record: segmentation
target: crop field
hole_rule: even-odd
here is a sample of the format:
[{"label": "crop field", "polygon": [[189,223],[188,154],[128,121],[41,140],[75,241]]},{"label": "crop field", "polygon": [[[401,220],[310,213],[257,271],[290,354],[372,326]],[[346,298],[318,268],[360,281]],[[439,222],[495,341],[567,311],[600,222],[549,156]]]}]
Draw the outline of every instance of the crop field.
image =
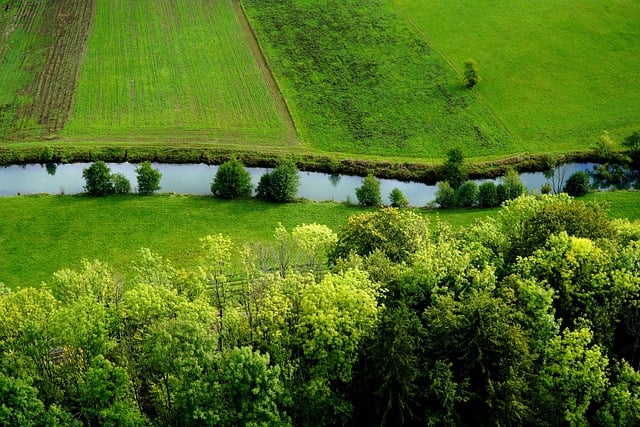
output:
[{"label": "crop field", "polygon": [[469,156],[475,156],[520,151],[519,147],[485,105],[470,91],[463,87],[461,80],[439,55],[426,44],[420,35],[387,0],[329,0],[321,2],[298,0],[244,0],[244,4],[253,27],[269,59],[274,73],[289,104],[302,140],[319,150],[429,158],[443,157],[446,151],[454,146],[465,146]]},{"label": "crop field", "polygon": [[637,81],[637,71],[640,67],[640,2],[629,0],[537,0],[505,1],[477,0],[473,1],[393,0],[425,36],[426,40],[444,56],[461,73],[465,59],[472,57],[477,63],[483,80],[477,87],[477,91],[511,132],[521,139],[526,150],[532,152],[587,150],[607,129],[618,143],[640,127],[640,86]]},{"label": "crop field", "polygon": [[73,116],[61,135],[68,140],[201,140],[240,142],[286,142],[291,136],[272,94],[267,87],[252,53],[231,1],[143,0],[134,2],[122,0],[96,0],[96,14],[85,60],[81,71]]},{"label": "crop field", "polygon": [[89,1],[66,0],[54,1],[28,0],[0,0],[0,105],[0,138],[25,138],[51,135],[61,129],[68,117],[72,104],[77,72],[86,42],[93,11],[93,3]]}]

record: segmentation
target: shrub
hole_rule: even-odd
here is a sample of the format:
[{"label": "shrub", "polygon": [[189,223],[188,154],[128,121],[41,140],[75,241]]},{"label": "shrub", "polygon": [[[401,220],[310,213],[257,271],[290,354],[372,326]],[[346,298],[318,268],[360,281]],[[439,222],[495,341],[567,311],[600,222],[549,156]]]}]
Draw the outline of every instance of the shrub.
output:
[{"label": "shrub", "polygon": [[141,194],[151,194],[160,189],[160,180],[162,175],[158,169],[152,168],[150,162],[146,161],[141,163],[135,170],[137,175],[138,191]]},{"label": "shrub", "polygon": [[499,202],[497,190],[495,183],[488,181],[490,182],[485,182],[480,185],[478,191],[478,206],[485,208],[494,207],[499,205]]},{"label": "shrub", "polygon": [[541,194],[550,194],[552,191],[552,187],[550,183],[547,182],[543,184],[540,189]]},{"label": "shrub", "polygon": [[507,191],[507,199],[514,199],[526,193],[526,189],[521,181],[518,172],[514,170],[509,170],[506,174],[503,179],[503,183]]},{"label": "shrub", "polygon": [[444,209],[451,208],[455,207],[455,191],[447,181],[442,181],[437,183],[438,189],[436,192],[435,198],[435,202],[439,205],[439,207]]},{"label": "shrub", "polygon": [[463,207],[471,207],[475,206],[478,200],[478,195],[479,191],[478,186],[475,182],[471,181],[467,181],[462,184],[456,192],[456,205]]},{"label": "shrub", "polygon": [[457,189],[465,182],[467,175],[466,170],[463,164],[464,159],[462,150],[459,148],[455,148],[447,151],[447,159],[444,165],[444,180],[448,182],[453,189]]},{"label": "shrub", "polygon": [[583,196],[587,194],[590,188],[590,178],[586,171],[578,171],[571,175],[568,179],[563,189],[564,192],[573,197],[578,197]]},{"label": "shrub", "polygon": [[96,161],[87,168],[84,169],[82,174],[85,181],[85,190],[89,195],[96,196],[102,196],[113,193],[114,189],[109,168],[103,161]]},{"label": "shrub", "polygon": [[299,185],[299,173],[298,169],[293,161],[284,161],[277,166],[273,171],[262,176],[257,188],[257,197],[267,200],[277,202],[288,202],[293,201],[296,197]]},{"label": "shrub", "polygon": [[220,165],[214,179],[211,188],[212,194],[225,199],[231,199],[251,196],[252,187],[251,182],[251,176],[240,161],[234,158]]},{"label": "shrub", "polygon": [[480,78],[476,62],[471,59],[467,59],[464,64],[464,74],[463,74],[465,86],[469,89],[472,89],[476,84],[480,82]]},{"label": "shrub", "polygon": [[391,204],[392,207],[407,207],[409,204],[409,202],[405,195],[397,188],[395,188],[390,192],[389,197]]},{"label": "shrub", "polygon": [[115,194],[127,194],[131,192],[131,186],[130,182],[124,175],[120,173],[116,173],[111,176]]},{"label": "shrub", "polygon": [[498,204],[499,205],[508,200],[509,200],[509,193],[508,189],[506,185],[502,183],[501,183],[496,186],[496,192]]},{"label": "shrub", "polygon": [[355,189],[357,200],[361,206],[377,206],[381,204],[380,183],[378,179],[373,175],[369,173],[364,179],[361,187]]}]

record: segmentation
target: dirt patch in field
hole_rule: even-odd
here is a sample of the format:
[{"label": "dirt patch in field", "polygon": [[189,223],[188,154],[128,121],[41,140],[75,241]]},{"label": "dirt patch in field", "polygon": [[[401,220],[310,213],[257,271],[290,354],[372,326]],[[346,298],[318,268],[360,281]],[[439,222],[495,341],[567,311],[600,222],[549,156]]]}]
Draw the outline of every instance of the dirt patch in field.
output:
[{"label": "dirt patch in field", "polygon": [[53,137],[64,125],[69,118],[72,111],[80,67],[87,49],[87,43],[95,12],[95,0],[57,0],[48,2],[42,21],[41,33],[51,39],[46,54],[45,62],[41,72],[36,76],[26,90],[26,94],[32,98],[32,102],[19,108],[17,116],[31,118],[42,127],[42,137]]},{"label": "dirt patch in field", "polygon": [[298,143],[296,128],[287,104],[272,73],[265,56],[259,44],[242,6],[238,0],[231,0],[237,17],[240,23],[248,45],[256,61],[258,68],[267,87],[274,100],[276,107],[287,127],[289,135],[289,139],[294,143]]}]

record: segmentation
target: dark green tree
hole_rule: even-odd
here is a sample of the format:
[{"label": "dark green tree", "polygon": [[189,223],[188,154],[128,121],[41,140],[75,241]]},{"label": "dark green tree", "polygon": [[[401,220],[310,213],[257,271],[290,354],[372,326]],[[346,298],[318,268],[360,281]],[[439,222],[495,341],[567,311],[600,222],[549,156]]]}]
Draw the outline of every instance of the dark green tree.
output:
[{"label": "dark green tree", "polygon": [[274,202],[290,202],[294,200],[297,194],[299,183],[299,171],[294,161],[287,160],[280,163],[273,171],[262,176],[256,190],[257,197]]},{"label": "dark green tree", "polygon": [[404,195],[400,189],[396,188],[395,188],[390,192],[389,197],[391,204],[392,207],[396,207],[398,208],[403,207],[407,207],[409,204],[409,202],[405,195]]},{"label": "dark green tree", "polygon": [[492,181],[488,181],[483,183],[479,186],[478,193],[478,206],[485,208],[494,207],[499,205],[499,202],[496,185]]},{"label": "dark green tree", "polygon": [[102,196],[114,193],[114,188],[110,171],[110,168],[102,161],[96,161],[89,166],[90,167],[84,169],[82,174],[85,181],[85,189],[88,194],[94,196]]},{"label": "dark green tree", "polygon": [[251,182],[251,176],[240,161],[235,157],[219,166],[211,187],[211,192],[217,196],[226,199],[232,199],[251,196],[252,187]]},{"label": "dark green tree", "polygon": [[456,204],[461,207],[472,207],[477,204],[478,200],[479,191],[478,186],[475,182],[471,181],[467,181],[461,185],[456,192]]},{"label": "dark green tree", "polygon": [[632,158],[633,163],[636,168],[640,165],[640,131],[634,131],[633,133],[624,139],[622,145],[629,150],[630,157]]},{"label": "dark green tree", "polygon": [[122,173],[116,173],[111,176],[114,188],[114,194],[127,194],[131,192],[131,186],[130,182]]},{"label": "dark green tree", "polygon": [[590,178],[587,172],[583,171],[578,171],[571,175],[568,179],[563,189],[564,192],[573,197],[579,197],[583,196],[587,194],[590,188]]},{"label": "dark green tree", "polygon": [[444,164],[444,180],[448,182],[451,187],[456,190],[466,181],[467,177],[466,169],[463,163],[464,161],[464,156],[462,150],[459,148],[453,148],[447,152],[447,159]]},{"label": "dark green tree", "polygon": [[437,184],[438,188],[435,195],[435,203],[437,203],[439,207],[443,209],[447,209],[455,207],[456,203],[456,191],[452,187],[447,181],[442,181]]},{"label": "dark green tree", "polygon": [[146,161],[141,163],[135,170],[137,175],[138,189],[138,193],[147,195],[151,194],[160,189],[160,180],[162,176],[159,170],[152,167],[150,162]]},{"label": "dark green tree", "polygon": [[364,178],[361,187],[356,188],[356,194],[358,201],[361,206],[378,206],[381,204],[380,183],[378,179],[374,175],[370,174]]},{"label": "dark green tree", "polygon": [[464,70],[463,74],[464,82],[465,86],[469,89],[473,89],[481,80],[476,62],[472,59],[467,59],[464,63]]}]

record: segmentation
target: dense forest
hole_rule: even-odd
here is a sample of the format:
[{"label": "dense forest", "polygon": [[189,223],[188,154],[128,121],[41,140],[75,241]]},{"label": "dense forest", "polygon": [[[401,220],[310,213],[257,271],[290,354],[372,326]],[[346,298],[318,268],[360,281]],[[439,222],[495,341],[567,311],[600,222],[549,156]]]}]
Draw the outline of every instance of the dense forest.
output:
[{"label": "dense forest", "polygon": [[415,425],[638,425],[640,416],[640,224],[608,219],[606,206],[578,201],[566,196],[522,196],[506,203],[495,216],[455,231],[445,223],[432,223],[413,211],[389,208],[355,215],[337,233],[318,223],[276,229],[271,244],[236,247],[228,236],[212,235],[201,240],[205,256],[189,269],[178,268],[146,248],[135,259],[135,277],[123,277],[99,261],[84,261],[78,270],[61,270],[47,283],[11,291],[0,287],[0,425],[33,426],[72,425],[140,426]]}]

